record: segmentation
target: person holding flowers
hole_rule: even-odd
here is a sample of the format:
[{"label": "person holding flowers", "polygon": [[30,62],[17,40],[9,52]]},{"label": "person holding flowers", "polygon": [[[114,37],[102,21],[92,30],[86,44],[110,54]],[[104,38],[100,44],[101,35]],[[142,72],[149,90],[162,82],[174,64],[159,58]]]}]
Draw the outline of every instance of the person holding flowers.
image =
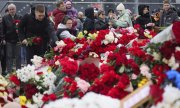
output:
[{"label": "person holding flowers", "polygon": [[8,7],[8,14],[4,16],[2,20],[3,28],[3,33],[5,37],[6,45],[6,58],[7,72],[12,72],[13,70],[13,60],[15,54],[16,64],[16,69],[22,68],[21,67],[21,46],[19,40],[19,33],[17,29],[20,21],[22,17],[16,13],[16,6],[13,4],[9,4]]},{"label": "person holding flowers", "polygon": [[32,59],[34,55],[42,56],[46,52],[48,48],[48,44],[50,40],[50,35],[52,35],[54,31],[54,29],[50,21],[46,15],[46,10],[44,5],[38,4],[35,7],[35,11],[33,11],[29,14],[24,15],[20,24],[19,25],[20,40],[23,42],[21,43],[27,46],[27,63],[30,64],[31,64],[30,60]]}]

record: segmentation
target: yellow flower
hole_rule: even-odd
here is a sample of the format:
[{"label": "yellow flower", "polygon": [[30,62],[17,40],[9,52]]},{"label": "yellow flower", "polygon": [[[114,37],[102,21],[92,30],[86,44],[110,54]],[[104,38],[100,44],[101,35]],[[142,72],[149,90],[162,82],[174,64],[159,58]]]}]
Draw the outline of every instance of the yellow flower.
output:
[{"label": "yellow flower", "polygon": [[48,72],[52,72],[52,67],[48,67],[48,71],[47,69]]},{"label": "yellow flower", "polygon": [[27,100],[25,96],[19,96],[20,101],[20,105],[25,105]]},{"label": "yellow flower", "polygon": [[97,36],[97,34],[95,33],[93,34],[89,33],[88,35],[88,39],[90,39],[95,40]]},{"label": "yellow flower", "polygon": [[138,87],[142,87],[143,86],[140,82],[138,85]]},{"label": "yellow flower", "polygon": [[84,38],[84,36],[82,32],[79,32],[78,37],[76,38],[80,39]]}]

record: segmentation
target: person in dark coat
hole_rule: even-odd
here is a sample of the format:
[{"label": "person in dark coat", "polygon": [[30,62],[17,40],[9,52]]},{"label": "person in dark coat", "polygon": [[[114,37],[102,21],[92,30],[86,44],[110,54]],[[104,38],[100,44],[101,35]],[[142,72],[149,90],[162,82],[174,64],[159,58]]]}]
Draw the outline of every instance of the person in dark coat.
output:
[{"label": "person in dark coat", "polygon": [[138,24],[142,27],[140,28],[146,29],[150,29],[156,24],[152,23],[152,19],[150,14],[149,11],[149,6],[145,5],[140,5],[138,6],[139,16],[136,20],[136,24]]},{"label": "person in dark coat", "polygon": [[104,11],[100,10],[99,9],[98,16],[98,17],[96,21],[95,22],[95,28],[97,31],[102,30],[108,29],[109,28],[108,21],[106,18],[105,13]]},{"label": "person in dark coat", "polygon": [[53,11],[54,21],[55,25],[55,29],[57,29],[58,25],[59,25],[66,14],[66,8],[65,4],[63,0],[59,0],[56,5],[58,7],[54,10]]},{"label": "person in dark coat", "polygon": [[3,33],[5,37],[6,45],[6,60],[7,72],[12,72],[13,70],[13,59],[15,55],[16,63],[16,69],[22,68],[21,67],[21,47],[17,29],[18,24],[20,21],[22,17],[20,15],[16,14],[16,6],[13,4],[9,4],[8,7],[8,14],[3,17],[3,22],[2,20],[3,26]]},{"label": "person in dark coat", "polygon": [[5,51],[6,53],[5,46],[5,42],[3,32],[2,18],[1,14],[0,17],[0,58],[2,71],[2,75],[6,75],[5,70],[6,72],[6,56]]},{"label": "person in dark coat", "polygon": [[174,10],[171,6],[169,2],[168,1],[164,1],[163,6],[163,11],[160,18],[160,26],[162,27],[166,27],[170,25],[179,18],[177,12],[175,11]]},{"label": "person in dark coat", "polygon": [[[52,34],[53,34],[54,30],[54,28],[51,23],[47,16],[46,17],[45,6],[43,5],[39,4],[35,6],[35,10],[34,13],[27,14],[23,16],[22,20],[19,25],[20,40],[21,40],[23,45],[24,43],[27,47],[27,63],[30,64],[31,64],[30,60],[32,59],[34,55],[43,56],[47,50],[48,49],[48,45]],[[32,37],[37,38],[40,40],[38,45],[28,45],[28,41],[26,41],[30,38],[34,38]]]},{"label": "person in dark coat", "polygon": [[86,18],[83,25],[83,31],[87,31],[89,33],[94,33],[95,31],[95,25],[94,12],[94,8],[90,7],[91,8],[87,8],[85,11],[85,14]]}]

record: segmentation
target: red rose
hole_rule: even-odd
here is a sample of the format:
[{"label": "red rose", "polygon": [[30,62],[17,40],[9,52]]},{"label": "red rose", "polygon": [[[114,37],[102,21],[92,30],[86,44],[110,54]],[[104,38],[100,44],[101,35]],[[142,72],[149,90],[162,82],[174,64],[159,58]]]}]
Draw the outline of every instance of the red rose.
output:
[{"label": "red rose", "polygon": [[154,100],[156,105],[157,103],[162,101],[163,99],[162,94],[163,96],[164,90],[165,89],[161,89],[160,86],[156,85],[151,85],[150,88],[150,94]]},{"label": "red rose", "polygon": [[55,101],[57,98],[55,94],[50,94],[49,97],[50,100]]},{"label": "red rose", "polygon": [[175,44],[171,41],[166,41],[162,46],[160,49],[160,51],[162,54],[166,59],[170,59],[170,58],[172,55],[173,52],[174,54],[175,50],[176,44]]},{"label": "red rose", "polygon": [[11,81],[18,86],[20,86],[20,81],[17,77],[16,75],[11,75],[9,79],[11,80],[9,81]]},{"label": "red rose", "polygon": [[49,94],[51,95],[45,94],[42,99],[44,101],[42,102],[47,102],[51,100],[51,101],[55,101],[57,98],[55,94]]},{"label": "red rose", "polygon": [[42,99],[44,103],[45,102],[48,102],[49,101],[49,97],[48,94],[45,94]]},{"label": "red rose", "polygon": [[26,84],[24,88],[25,96],[26,94],[27,99],[32,99],[32,96],[36,94],[38,91],[38,90],[35,85],[31,84]]},{"label": "red rose", "polygon": [[180,61],[180,51],[176,51],[175,54],[175,59],[178,61]]},{"label": "red rose", "polygon": [[178,43],[180,43],[180,22],[175,22],[173,25],[172,30],[174,34],[175,38],[175,41]]},{"label": "red rose", "polygon": [[32,41],[35,45],[39,45],[42,44],[42,38],[40,37],[34,37]]},{"label": "red rose", "polygon": [[14,20],[13,23],[15,24],[19,24],[20,22],[20,20]]},{"label": "red rose", "polygon": [[37,72],[37,76],[38,74],[39,76],[43,74],[43,72]]}]

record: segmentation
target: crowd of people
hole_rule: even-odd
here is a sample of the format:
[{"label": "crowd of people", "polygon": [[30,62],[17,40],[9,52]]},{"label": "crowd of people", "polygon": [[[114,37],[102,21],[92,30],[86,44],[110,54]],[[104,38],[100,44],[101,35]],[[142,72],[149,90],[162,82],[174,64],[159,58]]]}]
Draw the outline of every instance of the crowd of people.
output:
[{"label": "crowd of people", "polygon": [[[22,16],[16,13],[16,4],[8,4],[6,15],[0,17],[0,58],[2,70],[2,74],[5,75],[9,73],[9,72],[13,72],[14,67],[17,69],[21,68],[22,64],[31,64],[31,60],[35,54],[36,55],[43,56],[48,49],[55,46],[55,41],[60,40],[66,38],[76,39],[76,36],[80,31],[84,32],[84,36],[89,33],[93,33],[100,30],[119,28],[133,27],[134,24],[139,24],[141,28],[146,29],[152,29],[156,27],[166,27],[170,25],[175,21],[179,21],[178,13],[174,7],[167,1],[163,1],[163,8],[153,12],[154,13],[150,14],[150,9],[148,5],[138,5],[138,15],[134,14],[121,3],[116,7],[116,10],[110,9],[106,12],[106,11],[100,9],[96,9],[92,7],[85,9],[85,12],[79,12],[74,8],[71,0],[59,0],[56,4],[57,8],[51,12],[47,13],[47,8],[42,4],[37,4],[31,7],[30,13],[26,14]],[[30,45],[29,39],[35,38],[39,41],[39,45]],[[141,36],[139,38],[143,39],[146,37]],[[16,63],[15,67],[13,64]],[[88,31],[86,33],[83,31]]]}]

